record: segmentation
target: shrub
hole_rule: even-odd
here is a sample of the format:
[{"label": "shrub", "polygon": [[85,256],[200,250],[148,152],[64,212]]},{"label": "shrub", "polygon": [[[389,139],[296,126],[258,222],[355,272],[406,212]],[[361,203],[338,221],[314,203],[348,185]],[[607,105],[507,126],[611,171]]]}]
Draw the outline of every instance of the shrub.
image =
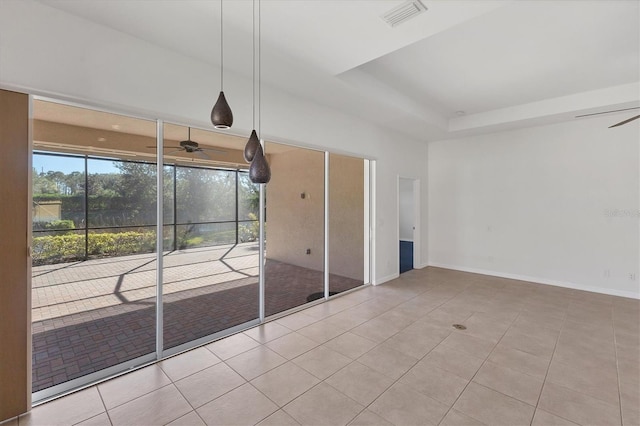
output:
[{"label": "shrub", "polygon": [[74,224],[73,220],[56,220],[45,224],[44,228],[50,230],[63,230],[63,229],[67,230],[75,228],[75,224]]},{"label": "shrub", "polygon": [[97,233],[89,234],[89,255],[98,256],[118,256],[143,252],[152,252],[155,247],[156,238],[154,232],[139,232],[129,231],[131,232],[111,233]]},{"label": "shrub", "polygon": [[259,223],[257,217],[254,213],[249,213],[249,219],[254,221],[248,224],[244,223],[239,225],[239,238],[240,242],[253,242],[257,240],[259,236]]},{"label": "shrub", "polygon": [[70,230],[75,228],[74,220],[55,220],[50,222],[33,222],[33,230],[43,231]]},{"label": "shrub", "polygon": [[[153,252],[155,248],[156,238],[154,232],[137,232],[132,231],[117,233],[90,233],[88,237],[88,252],[89,256],[101,257],[106,256],[119,256],[131,254]],[[57,263],[84,259],[85,253],[85,234],[66,234],[64,235],[52,235],[33,238],[32,251],[32,257],[34,265]]]},{"label": "shrub", "polygon": [[33,238],[32,249],[32,256],[34,264],[44,264],[55,263],[70,260],[80,259],[84,257],[84,235],[78,234],[65,234],[63,235],[51,235]]},{"label": "shrub", "polygon": [[184,242],[184,246],[187,247],[194,247],[199,245],[203,243],[204,239],[203,237],[191,237],[193,238],[186,239]]}]

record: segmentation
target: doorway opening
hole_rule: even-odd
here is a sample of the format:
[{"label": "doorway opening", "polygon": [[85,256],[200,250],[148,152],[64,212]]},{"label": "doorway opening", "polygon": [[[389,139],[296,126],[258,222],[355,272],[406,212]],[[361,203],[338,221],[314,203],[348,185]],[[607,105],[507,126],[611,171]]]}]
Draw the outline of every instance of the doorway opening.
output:
[{"label": "doorway opening", "polygon": [[399,251],[399,273],[402,274],[415,268],[420,263],[419,249],[420,245],[419,218],[419,180],[414,178],[398,177],[398,229]]}]

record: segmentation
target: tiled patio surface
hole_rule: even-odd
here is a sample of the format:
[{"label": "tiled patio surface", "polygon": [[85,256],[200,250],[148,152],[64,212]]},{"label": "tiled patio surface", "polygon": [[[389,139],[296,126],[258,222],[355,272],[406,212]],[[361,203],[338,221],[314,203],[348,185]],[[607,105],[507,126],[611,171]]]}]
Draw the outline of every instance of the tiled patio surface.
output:
[{"label": "tiled patio surface", "polygon": [[[32,325],[33,335],[33,392],[121,363],[155,351],[155,297],[156,263],[154,254],[139,255],[33,267]],[[256,244],[242,244],[172,252],[163,256],[164,338],[165,348],[170,348],[254,319],[258,316],[258,258]],[[306,303],[307,295],[323,290],[322,273],[268,259],[265,269],[265,306],[267,316]],[[330,280],[331,291],[344,291],[363,284],[352,279],[331,275]]]}]

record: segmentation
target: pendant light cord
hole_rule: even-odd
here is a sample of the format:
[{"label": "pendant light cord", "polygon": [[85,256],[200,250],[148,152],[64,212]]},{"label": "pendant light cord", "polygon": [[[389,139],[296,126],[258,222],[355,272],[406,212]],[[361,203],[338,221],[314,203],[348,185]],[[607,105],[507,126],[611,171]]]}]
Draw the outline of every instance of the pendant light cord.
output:
[{"label": "pendant light cord", "polygon": [[256,8],[255,4],[257,0],[253,0],[253,13],[252,17],[253,19],[252,23],[253,35],[252,40],[253,56],[252,54],[253,66],[252,70],[253,76],[253,93],[252,124],[254,131],[255,129],[256,107],[256,56],[255,30],[256,26],[255,20]]},{"label": "pendant light cord", "polygon": [[221,49],[220,47],[221,61],[221,77],[220,75],[221,83],[221,91],[223,91],[223,80],[224,58],[224,54],[223,33],[223,0],[220,0],[220,41]]},{"label": "pendant light cord", "polygon": [[261,136],[261,68],[262,70],[261,63],[261,6],[261,2],[262,1],[258,0],[258,131]]}]

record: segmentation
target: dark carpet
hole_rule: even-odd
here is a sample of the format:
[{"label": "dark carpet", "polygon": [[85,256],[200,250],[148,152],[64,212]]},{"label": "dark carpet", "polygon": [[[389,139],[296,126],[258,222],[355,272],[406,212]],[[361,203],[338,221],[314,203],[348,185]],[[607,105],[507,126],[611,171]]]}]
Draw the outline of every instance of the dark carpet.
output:
[{"label": "dark carpet", "polygon": [[413,242],[404,241],[400,241],[400,274],[408,271],[414,269],[413,262]]}]

